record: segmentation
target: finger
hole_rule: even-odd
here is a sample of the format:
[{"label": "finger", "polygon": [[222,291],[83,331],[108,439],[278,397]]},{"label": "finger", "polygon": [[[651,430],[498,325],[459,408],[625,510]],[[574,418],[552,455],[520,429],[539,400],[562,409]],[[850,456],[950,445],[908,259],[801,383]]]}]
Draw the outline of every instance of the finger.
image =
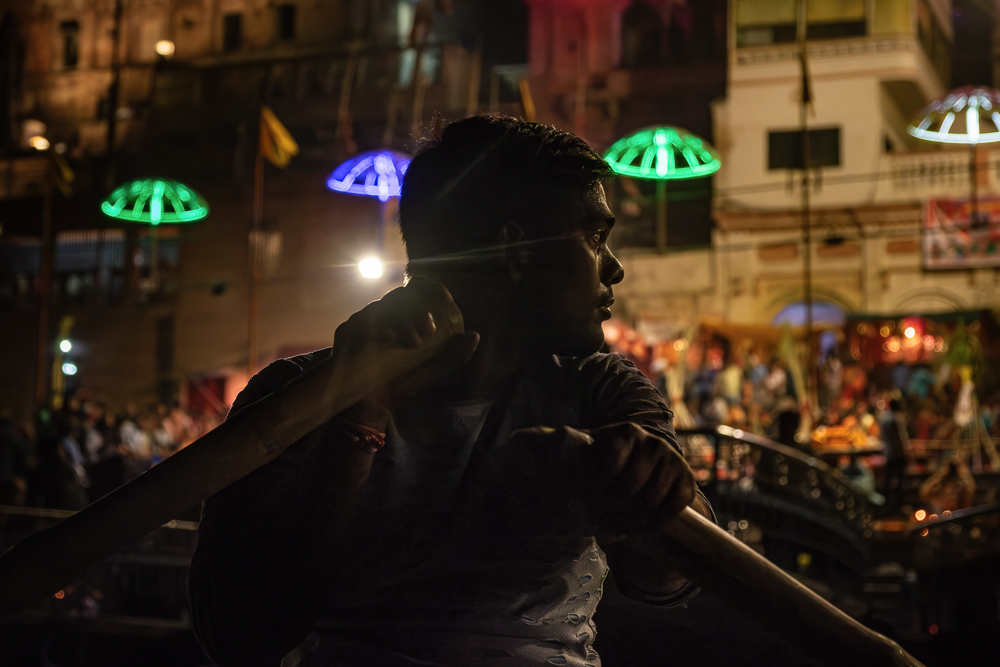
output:
[{"label": "finger", "polygon": [[431,312],[438,330],[444,330],[452,334],[464,334],[464,322],[461,313],[450,292],[445,285],[437,281],[421,276],[415,276],[407,282],[406,287],[419,303]]},{"label": "finger", "polygon": [[676,479],[676,475],[670,464],[670,460],[665,456],[659,463],[646,484],[638,494],[643,503],[652,510],[656,510],[667,497]]},{"label": "finger", "polygon": [[657,509],[656,514],[658,522],[663,522],[672,520],[692,502],[696,495],[695,488],[696,484],[692,473],[679,476],[672,485],[669,493]]},{"label": "finger", "polygon": [[413,325],[418,334],[423,338],[428,338],[434,334],[437,328],[432,313],[421,310],[414,318]]},{"label": "finger", "polygon": [[422,343],[422,338],[413,324],[409,322],[401,322],[392,328],[396,341],[400,347],[411,349],[420,347]]},{"label": "finger", "polygon": [[632,448],[637,438],[641,437],[645,434],[633,424],[623,423],[596,429],[592,434],[597,445],[593,450],[594,464],[599,472],[605,486],[617,477],[625,467],[629,460]]},{"label": "finger", "polygon": [[641,441],[632,445],[626,464],[610,483],[607,490],[606,497],[610,507],[622,507],[627,505],[644,489],[663,457],[645,442]]}]

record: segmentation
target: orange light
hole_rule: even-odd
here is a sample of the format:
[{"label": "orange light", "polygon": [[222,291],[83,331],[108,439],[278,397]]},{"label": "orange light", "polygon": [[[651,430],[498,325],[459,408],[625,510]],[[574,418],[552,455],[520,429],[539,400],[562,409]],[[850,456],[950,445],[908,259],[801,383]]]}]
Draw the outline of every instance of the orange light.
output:
[{"label": "orange light", "polygon": [[938,515],[936,514],[931,514],[929,518],[932,522],[933,521],[938,519]]},{"label": "orange light", "polygon": [[920,509],[915,512],[914,516],[915,520],[919,521],[923,521],[927,516],[926,510]]},{"label": "orange light", "polygon": [[674,342],[673,346],[676,351],[681,351],[685,348],[686,344],[684,340],[678,340]]},{"label": "orange light", "polygon": [[926,537],[929,533],[929,530],[927,529],[923,529],[920,534],[922,537]]},{"label": "orange light", "polygon": [[905,337],[909,339],[911,339],[916,335],[916,331],[914,327],[910,326],[912,327],[907,327],[904,332]]},{"label": "orange light", "polygon": [[64,590],[60,590],[54,594],[54,598],[62,600],[65,596],[65,592]]},{"label": "orange light", "polygon": [[607,321],[602,323],[602,327],[605,335],[605,341],[610,345],[614,344],[621,338],[621,328],[617,325]]}]

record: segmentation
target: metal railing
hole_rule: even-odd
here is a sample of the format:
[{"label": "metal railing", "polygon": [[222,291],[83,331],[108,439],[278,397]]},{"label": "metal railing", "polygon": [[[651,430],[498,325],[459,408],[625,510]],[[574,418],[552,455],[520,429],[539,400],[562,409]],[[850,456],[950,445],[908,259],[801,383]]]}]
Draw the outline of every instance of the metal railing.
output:
[{"label": "metal railing", "polygon": [[719,513],[737,518],[737,527],[742,529],[742,519],[746,518],[770,537],[786,541],[826,554],[857,572],[865,571],[870,557],[869,540],[873,534],[870,504],[864,493],[838,476],[832,468],[818,458],[759,436],[725,426],[677,431],[687,458],[703,486],[703,490]]}]

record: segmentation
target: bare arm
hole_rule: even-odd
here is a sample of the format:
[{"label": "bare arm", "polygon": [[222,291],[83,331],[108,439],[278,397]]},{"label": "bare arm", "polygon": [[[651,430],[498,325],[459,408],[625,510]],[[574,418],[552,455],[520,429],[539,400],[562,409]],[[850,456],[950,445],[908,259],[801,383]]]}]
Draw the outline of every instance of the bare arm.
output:
[{"label": "bare arm", "polygon": [[[206,501],[198,550],[190,571],[189,587],[195,631],[207,652],[220,665],[273,665],[303,638],[322,611],[323,602],[346,566],[348,534],[358,491],[369,476],[376,449],[356,437],[358,423],[383,433],[389,418],[389,392],[382,390],[348,409],[286,450],[281,456]],[[382,349],[420,346],[437,328],[424,309],[398,311],[389,296],[369,306],[338,329],[331,360],[376,354]],[[256,401],[285,385],[304,380],[311,370],[287,361],[274,364],[254,379],[235,404],[233,414],[253,410]],[[470,356],[475,343],[457,336],[452,356],[439,358],[428,373],[418,369],[408,383],[404,377],[396,385],[410,388],[456,368]],[[438,296],[454,305],[446,293]]]}]

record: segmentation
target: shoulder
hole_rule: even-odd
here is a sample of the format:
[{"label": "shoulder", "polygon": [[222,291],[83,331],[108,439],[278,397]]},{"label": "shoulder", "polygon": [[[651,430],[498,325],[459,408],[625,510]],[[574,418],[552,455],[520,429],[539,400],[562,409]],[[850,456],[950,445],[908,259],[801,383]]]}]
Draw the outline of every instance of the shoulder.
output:
[{"label": "shoulder", "polygon": [[325,348],[316,351],[274,361],[252,377],[246,386],[237,396],[228,414],[227,419],[251,404],[261,399],[279,389],[326,358],[330,356],[331,348]]},{"label": "shoulder", "polygon": [[598,353],[586,357],[574,358],[557,358],[557,363],[564,368],[567,373],[571,375],[575,384],[593,400],[599,403],[625,397],[636,392],[646,394],[653,399],[662,398],[650,380],[629,361],[619,354]]},{"label": "shoulder", "polygon": [[672,429],[672,414],[662,396],[650,380],[629,361],[619,354],[596,353],[587,357],[570,359],[560,358],[556,361],[570,377],[569,381],[578,393],[582,413],[588,426],[596,426],[624,421],[632,421],[643,425],[658,426],[660,430]]}]

